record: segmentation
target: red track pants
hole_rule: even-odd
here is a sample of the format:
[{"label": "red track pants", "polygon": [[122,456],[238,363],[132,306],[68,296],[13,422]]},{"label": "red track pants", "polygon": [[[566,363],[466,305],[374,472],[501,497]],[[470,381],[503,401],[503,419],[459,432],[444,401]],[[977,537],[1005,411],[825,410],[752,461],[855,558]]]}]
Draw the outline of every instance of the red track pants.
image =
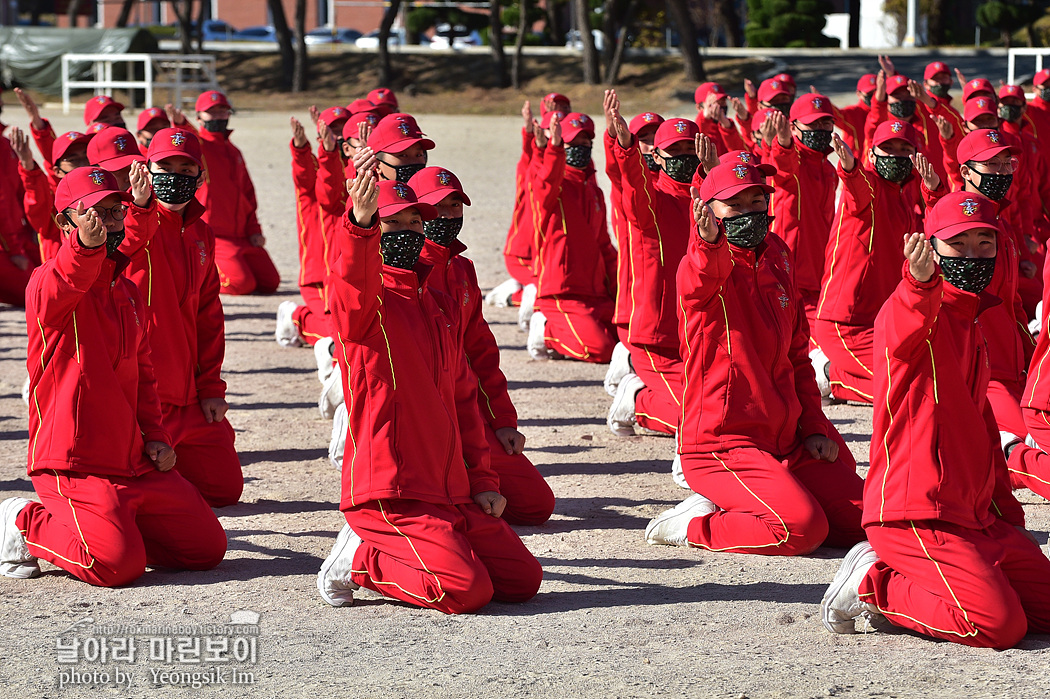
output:
[{"label": "red track pants", "polygon": [[208,423],[199,405],[177,406],[162,404],[162,423],[172,438],[177,458],[175,470],[198,489],[210,507],[222,507],[237,503],[243,488],[243,475],[238,455],[234,446],[235,432],[226,418],[219,422]]},{"label": "red track pants", "polygon": [[23,533],[32,555],[52,563],[80,579],[93,585],[112,587],[128,584],[142,575],[147,565],[178,569],[205,570],[218,566],[227,549],[225,532],[214,514],[194,487],[177,473],[152,470],[139,477],[72,475],[56,472],[31,477],[41,502],[28,505],[16,517],[16,524]]},{"label": "red track pants", "polygon": [[509,274],[523,286],[536,283],[535,275],[532,267],[532,260],[505,254],[504,257],[506,267]]},{"label": "red track pants", "polygon": [[555,504],[555,497],[550,487],[530,460],[523,454],[507,454],[504,448],[499,442],[495,432],[490,426],[486,426],[486,434],[491,456],[491,465],[498,475],[500,483],[499,491],[507,500],[507,505],[502,516],[509,524],[518,525],[537,526],[547,521],[553,512]]},{"label": "red track pants", "polygon": [[235,295],[262,294],[270,294],[276,291],[280,282],[280,276],[265,248],[253,246],[246,241],[235,241],[223,238],[216,238],[215,259],[219,274],[221,293]]},{"label": "red track pants", "polygon": [[380,500],[367,503],[344,512],[347,523],[364,541],[354,555],[352,581],[363,587],[417,606],[435,609],[448,614],[475,612],[493,599],[503,602],[525,602],[537,593],[542,577],[542,567],[506,522],[486,514],[476,504],[440,505],[411,500]]},{"label": "red track pants", "polygon": [[689,545],[711,550],[768,555],[802,555],[810,553],[820,546],[849,547],[865,538],[861,525],[863,480],[855,473],[856,463],[838,433],[832,436],[839,445],[839,459],[833,463],[813,459],[801,445],[784,459],[754,448],[738,448],[726,452],[682,454],[682,464],[688,485],[717,504],[721,511],[692,519],[688,528]]},{"label": "red track pants", "polygon": [[1022,410],[1024,425],[1021,431],[1013,433],[1022,438],[1029,434],[1040,448],[1029,448],[1022,444],[1013,449],[1008,464],[1011,480],[1011,485],[1015,488],[1026,488],[1046,499],[1050,499],[1050,455],[1045,450],[1050,449],[1050,414],[1040,410],[1026,408]]},{"label": "red track pants", "polygon": [[584,298],[580,297],[554,296],[537,299],[536,306],[547,319],[545,337],[547,346],[569,359],[595,363],[609,363],[617,340],[615,327],[611,323],[614,307],[613,299],[605,297]]},{"label": "red track pants", "polygon": [[682,409],[681,405],[683,364],[677,347],[663,347],[655,345],[628,345],[631,355],[631,361],[634,371],[646,385],[636,394],[635,409],[637,424],[641,427],[671,435],[676,433]]},{"label": "red track pants", "polygon": [[1050,562],[1040,549],[1010,524],[997,520],[985,530],[975,530],[948,523],[928,520],[868,526],[866,530],[869,540],[880,559],[871,569],[860,585],[861,599],[874,604],[893,624],[930,636],[970,646],[1003,649],[1016,645],[1027,632],[1050,633]]},{"label": "red track pants", "polygon": [[335,333],[327,306],[325,290],[323,285],[300,286],[300,292],[305,304],[296,307],[292,317],[301,339],[312,347],[319,340],[326,337],[333,337]]},{"label": "red track pants", "polygon": [[811,333],[821,349],[830,361],[830,378],[833,398],[871,404],[873,400],[873,353],[874,327],[848,325],[822,320],[816,320]]}]

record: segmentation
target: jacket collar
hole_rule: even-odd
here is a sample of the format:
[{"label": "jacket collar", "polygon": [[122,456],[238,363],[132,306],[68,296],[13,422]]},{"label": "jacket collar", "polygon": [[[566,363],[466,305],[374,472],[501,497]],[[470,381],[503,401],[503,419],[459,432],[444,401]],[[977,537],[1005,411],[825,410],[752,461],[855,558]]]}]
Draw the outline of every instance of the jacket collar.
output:
[{"label": "jacket collar", "polygon": [[946,282],[942,282],[943,287],[944,301],[967,319],[975,320],[984,312],[1003,303],[1000,298],[986,291],[976,294],[962,290]]},{"label": "jacket collar", "polygon": [[460,240],[455,240],[447,247],[439,244],[427,238],[424,243],[423,249],[420,256],[420,260],[428,265],[435,267],[448,265],[452,259],[463,253],[467,248]]},{"label": "jacket collar", "polygon": [[427,287],[427,280],[432,270],[432,266],[420,260],[411,271],[383,264],[382,271],[385,290],[386,289],[405,297],[415,297]]},{"label": "jacket collar", "polygon": [[162,206],[158,200],[157,207],[159,214],[162,218],[179,219],[182,226],[188,226],[198,220],[206,210],[203,204],[194,196],[183,210],[178,214]]},{"label": "jacket collar", "polygon": [[199,137],[203,140],[213,142],[224,141],[228,140],[233,131],[232,129],[228,129],[223,132],[212,132],[205,129],[200,129],[198,132]]}]

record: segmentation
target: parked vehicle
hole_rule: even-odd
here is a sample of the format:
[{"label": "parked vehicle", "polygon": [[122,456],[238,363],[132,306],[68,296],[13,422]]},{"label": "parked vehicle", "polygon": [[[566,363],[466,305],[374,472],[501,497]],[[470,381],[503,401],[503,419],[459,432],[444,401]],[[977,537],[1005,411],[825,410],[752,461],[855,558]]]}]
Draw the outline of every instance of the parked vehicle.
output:
[{"label": "parked vehicle", "polygon": [[363,35],[358,30],[347,28],[343,29],[339,28],[319,27],[305,34],[305,41],[306,45],[328,44],[336,43],[341,44],[353,44]]},{"label": "parked vehicle", "polygon": [[431,49],[460,49],[470,47],[481,46],[482,42],[480,34],[476,31],[471,30],[463,25],[451,25],[446,23],[436,25],[435,34],[430,43]]},{"label": "parked vehicle", "polygon": [[[232,40],[238,32],[234,27],[222,20],[206,20],[203,22],[202,41],[223,41]],[[180,38],[179,30],[180,26],[177,22],[171,24],[176,30],[175,38]],[[198,23],[194,22],[190,25],[195,32]]]},{"label": "parked vehicle", "polygon": [[233,35],[232,40],[241,41],[272,42],[277,43],[277,38],[275,29],[272,25],[251,27],[242,30]]},{"label": "parked vehicle", "polygon": [[[378,49],[379,45],[379,29],[370,32],[359,38],[355,41],[355,45],[359,48],[368,49]],[[387,44],[389,47],[405,45],[407,44],[405,28],[398,28],[396,29],[391,29]],[[424,36],[420,38],[420,44],[425,45],[431,43],[428,37]]]},{"label": "parked vehicle", "polygon": [[[579,30],[572,30],[566,34],[566,42],[565,47],[577,50],[583,50],[583,45],[582,38]],[[591,32],[596,50],[602,51],[604,46],[604,33],[594,28]]]}]

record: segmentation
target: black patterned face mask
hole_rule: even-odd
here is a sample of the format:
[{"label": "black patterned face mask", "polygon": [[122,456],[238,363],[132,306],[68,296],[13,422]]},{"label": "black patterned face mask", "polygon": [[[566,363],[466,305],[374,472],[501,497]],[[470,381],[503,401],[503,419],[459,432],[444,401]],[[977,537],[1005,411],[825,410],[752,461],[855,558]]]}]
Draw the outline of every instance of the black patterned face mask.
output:
[{"label": "black patterned face mask", "polygon": [[650,172],[656,172],[660,170],[660,166],[656,161],[652,153],[647,153],[642,155]]},{"label": "black patterned face mask", "polygon": [[728,242],[738,247],[743,248],[753,249],[762,243],[768,233],[771,218],[767,211],[759,211],[722,219],[722,224],[724,228]]},{"label": "black patterned face mask", "polygon": [[687,153],[675,156],[665,157],[663,169],[671,179],[684,184],[690,183],[700,164],[699,157],[693,153]]},{"label": "black patterned face mask", "polygon": [[979,173],[981,180],[979,185],[974,185],[979,192],[990,199],[998,201],[1002,200],[1008,192],[1012,184],[1013,178],[1013,174],[993,174]]},{"label": "black patterned face mask", "polygon": [[229,119],[213,119],[211,120],[202,122],[205,130],[214,133],[226,133]]},{"label": "black patterned face mask", "polygon": [[769,108],[775,109],[780,112],[786,117],[789,117],[791,104],[789,103],[780,103],[778,104],[770,104]]},{"label": "black patterned face mask", "polygon": [[423,226],[426,238],[442,246],[447,247],[456,240],[462,228],[463,222],[463,217],[456,218],[438,218],[428,221],[424,221]]},{"label": "black patterned face mask", "polygon": [[425,168],[426,164],[397,165],[393,165],[384,161],[378,161],[394,169],[396,181],[405,184],[418,172]]},{"label": "black patterned face mask", "polygon": [[982,293],[990,283],[994,274],[996,258],[941,257],[939,263],[946,283],[961,290],[976,294]]},{"label": "black patterned face mask", "polygon": [[1039,97],[1044,101],[1050,102],[1050,87],[1038,87],[1037,90]]},{"label": "black patterned face mask", "polygon": [[905,120],[910,120],[915,113],[917,105],[915,101],[911,100],[905,100],[888,104],[888,110],[890,114],[897,118]]},{"label": "black patterned face mask", "polygon": [[934,85],[927,88],[929,93],[937,97],[942,98],[946,98],[950,89],[950,85],[946,85],[938,83]]},{"label": "black patterned face mask", "polygon": [[912,172],[913,164],[910,158],[906,156],[888,156],[875,154],[875,171],[879,176],[888,181],[895,183],[901,183]]},{"label": "black patterned face mask", "polygon": [[578,169],[584,169],[591,161],[592,146],[579,145],[568,145],[565,147],[566,159],[566,164],[571,167]]},{"label": "black patterned face mask", "polygon": [[1002,119],[1008,122],[1015,123],[1021,119],[1023,107],[1018,105],[1000,104],[998,107],[998,116]]},{"label": "black patterned face mask", "polygon": [[799,130],[799,141],[806,147],[817,152],[823,153],[829,149],[832,141],[833,131],[813,130],[803,131]]},{"label": "black patterned face mask", "polygon": [[872,98],[872,94],[865,94],[861,96],[861,101],[866,105],[870,107]]},{"label": "black patterned face mask", "polygon": [[178,173],[151,172],[152,184],[157,198],[162,202],[174,205],[183,204],[191,200],[195,195],[199,176],[194,176]]},{"label": "black patterned face mask", "polygon": [[381,248],[384,264],[401,269],[411,270],[417,262],[425,241],[424,235],[411,230],[395,231],[381,233]]},{"label": "black patterned face mask", "polygon": [[125,229],[123,228],[118,231],[112,232],[107,232],[106,247],[108,258],[112,258],[117,252],[120,245],[123,241],[125,237]]}]

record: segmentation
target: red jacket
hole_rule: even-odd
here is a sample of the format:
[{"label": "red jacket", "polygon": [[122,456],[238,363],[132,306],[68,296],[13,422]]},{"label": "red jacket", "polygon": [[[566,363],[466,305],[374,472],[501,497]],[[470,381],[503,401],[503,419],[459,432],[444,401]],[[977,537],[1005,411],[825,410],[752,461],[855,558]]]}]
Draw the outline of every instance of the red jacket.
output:
[{"label": "red jacket", "polygon": [[515,182],[515,201],[511,225],[508,232],[503,252],[505,256],[518,258],[527,266],[531,266],[534,254],[533,248],[536,211],[531,179],[531,171],[534,161],[542,158],[542,152],[537,156],[534,135],[522,130],[522,154],[517,164]]},{"label": "red jacket", "polygon": [[41,261],[45,261],[54,257],[62,245],[63,235],[55,221],[57,213],[54,208],[54,187],[41,167],[36,167],[28,172],[19,164],[19,174],[25,192],[24,202],[26,217],[31,227],[36,231]]},{"label": "red jacket", "polygon": [[1012,524],[1024,526],[1024,512],[1011,493],[1005,460],[999,445],[998,431],[986,394],[990,371],[986,343],[977,316],[999,300],[987,293],[976,295],[948,286],[938,272],[926,283],[918,283],[905,268],[904,277],[878,315],[875,327],[875,393],[870,468],[865,480],[863,525],[918,520],[937,520],[975,529],[987,527],[997,516]]},{"label": "red jacket", "polygon": [[832,107],[836,115],[836,121],[842,132],[842,138],[856,156],[862,153],[865,145],[865,126],[870,107],[861,101],[842,108]]},{"label": "red jacket", "polygon": [[620,296],[626,296],[629,304],[629,341],[634,344],[678,348],[677,291],[677,276],[679,265],[686,252],[693,225],[690,185],[677,182],[662,171],[652,176],[635,140],[626,150],[617,143],[612,151],[622,178],[622,205],[629,235],[627,247],[631,261],[631,286],[620,290]]},{"label": "red jacket", "polygon": [[[21,255],[35,261],[37,256],[35,243],[30,225],[26,218],[24,205],[25,191],[19,173],[20,163],[7,138],[0,134],[0,250],[10,256]],[[6,128],[0,123],[0,133]]]},{"label": "red jacket", "polygon": [[719,156],[733,150],[744,150],[748,149],[736,126],[730,120],[730,128],[723,128],[719,123],[706,118],[701,113],[696,117],[696,122],[701,132],[711,138]]},{"label": "red jacket", "polygon": [[48,119],[42,119],[43,123],[43,128],[39,130],[34,128],[30,124],[30,130],[41,157],[46,166],[48,178],[54,188],[58,183],[50,169],[53,165],[51,161],[54,143],[57,137],[51,124]]},{"label": "red jacket", "polygon": [[321,146],[315,156],[307,146],[300,149],[291,146],[293,178],[296,201],[300,263],[299,286],[322,286],[330,272],[331,240],[334,232],[341,227],[341,220],[345,207],[346,190],[342,159],[338,151],[328,152]]},{"label": "red jacket", "polygon": [[1017,177],[1029,180],[1028,193],[1023,202],[1028,204],[1027,215],[1031,217],[1035,230],[1035,235],[1040,242],[1045,242],[1050,234],[1050,187],[1050,167],[1043,153],[1043,147],[1029,130],[1020,125],[1004,121],[1000,130],[1020,141],[1021,153]]},{"label": "red jacket", "polygon": [[202,218],[211,226],[216,238],[230,239],[236,242],[247,243],[248,237],[261,233],[261,228],[256,216],[257,204],[254,187],[240,150],[230,142],[229,137],[233,130],[228,130],[224,133],[215,133],[203,130],[197,134],[200,139],[205,167],[205,184],[197,191],[197,198],[206,206]]},{"label": "red jacket", "polygon": [[[943,182],[947,179],[947,172],[944,167],[939,131],[932,117],[936,115],[944,116],[951,121],[954,111],[939,103],[931,113],[923,103],[917,103],[914,116],[909,123],[915,128],[918,138],[918,150],[926,156]],[[865,123],[864,151],[870,150],[874,133],[880,123],[894,118],[889,114],[887,102],[879,102],[873,98]]]},{"label": "red jacket", "polygon": [[482,313],[482,297],[473,262],[461,255],[467,247],[457,240],[449,248],[427,240],[424,245],[420,260],[433,268],[427,280],[430,288],[440,292],[443,298],[459,308],[449,316],[460,318],[457,327],[459,342],[466,356],[471,374],[478,391],[478,401],[481,414],[494,431],[505,427],[517,428],[517,413],[509,395],[506,377],[500,369],[500,354],[499,347]]},{"label": "red jacket", "polygon": [[125,226],[126,236],[120,249],[132,259],[126,275],[140,289],[147,311],[144,315],[151,338],[153,363],[157,370],[157,392],[162,404],[180,406],[195,404],[205,398],[224,398],[227,386],[220,375],[225,350],[223,309],[219,297],[220,283],[214,261],[214,237],[209,226],[202,220],[203,206],[193,199],[182,213],[174,213],[159,205],[154,197],[146,209],[130,204]]},{"label": "red jacket", "polygon": [[[1029,408],[1045,412],[1050,411],[1050,332],[1048,332],[1048,321],[1050,321],[1050,314],[1044,312],[1041,322],[1041,328],[1038,336],[1034,353],[1029,365],[1026,385],[1021,404],[1023,408]],[[1050,308],[1050,265],[1043,265],[1043,308]]]},{"label": "red jacket", "polygon": [[595,180],[593,167],[581,169],[566,166],[564,147],[548,145],[541,154],[533,171],[532,184],[538,210],[535,249],[537,260],[538,296],[548,298],[559,295],[586,297],[615,297],[616,253],[609,238],[604,197]]},{"label": "red jacket", "polygon": [[616,287],[617,291],[616,295],[613,319],[615,325],[629,328],[632,313],[631,304],[631,290],[633,286],[632,261],[630,247],[630,223],[625,218],[622,202],[622,191],[620,165],[616,156],[617,139],[604,130],[603,135],[603,142],[605,153],[605,169],[610,181],[611,226],[617,252]]},{"label": "red jacket", "polygon": [[155,468],[143,449],[146,441],[172,442],[163,428],[145,324],[139,313],[143,303],[136,286],[119,274],[122,266],[107,258],[104,246],[88,250],[74,234],[54,258],[35,270],[27,287],[26,310],[28,338],[27,363],[30,379],[28,474],[34,475],[57,471],[107,476],[137,476]]},{"label": "red jacket", "polygon": [[1050,136],[1050,104],[1037,95],[1034,99],[1028,102],[1025,118],[1031,125],[1033,135],[1041,142],[1044,155],[1050,154],[1050,150],[1045,139]]},{"label": "red jacket", "polygon": [[921,230],[921,223],[916,210],[920,195],[918,178],[914,174],[900,184],[894,184],[879,176],[858,158],[852,171],[844,172],[839,165],[837,172],[843,184],[840,203],[833,222],[825,254],[825,266],[817,312],[818,319],[859,326],[873,326],[877,312],[899,282],[905,233]]},{"label": "red jacket", "polygon": [[683,413],[679,430],[680,452],[685,453],[719,452],[741,447],[757,448],[779,457],[790,453],[810,434],[831,435],[834,429],[822,411],[815,376],[808,356],[809,331],[800,299],[788,269],[788,248],[772,233],[753,251],[729,245],[723,233],[713,245],[702,240],[694,229],[686,256],[678,269],[681,350],[684,363]]},{"label": "red jacket", "polygon": [[797,139],[793,139],[792,146],[785,148],[775,138],[770,153],[771,162],[778,170],[771,180],[776,189],[772,197],[771,207],[774,218],[771,228],[787,245],[792,254],[792,270],[798,289],[816,296],[820,291],[825,262],[825,252],[834,214],[835,194],[838,184],[835,168],[828,161],[826,153],[820,153],[801,144]]},{"label": "red jacket", "polygon": [[491,470],[488,447],[466,358],[451,330],[455,320],[448,315],[426,283],[431,269],[423,263],[410,271],[382,265],[379,225],[363,230],[346,217],[345,231],[336,236],[340,254],[331,279],[331,310],[339,341],[337,357],[341,367],[349,423],[342,475],[341,509],[345,510],[374,499],[403,498],[441,504],[468,504],[480,492],[498,490],[498,476]]}]

